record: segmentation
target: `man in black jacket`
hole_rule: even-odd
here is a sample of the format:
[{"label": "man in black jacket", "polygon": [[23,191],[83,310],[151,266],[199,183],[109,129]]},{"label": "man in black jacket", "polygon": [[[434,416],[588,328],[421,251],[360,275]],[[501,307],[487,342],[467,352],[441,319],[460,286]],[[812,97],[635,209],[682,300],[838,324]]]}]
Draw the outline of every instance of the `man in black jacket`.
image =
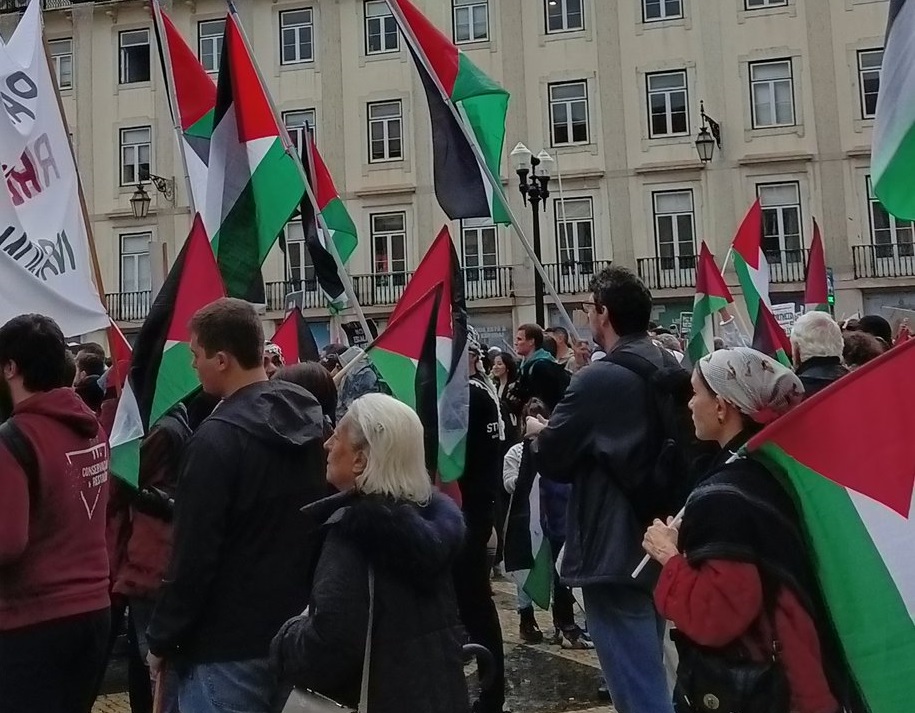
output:
[{"label": "man in black jacket", "polygon": [[648,382],[631,370],[612,361],[616,352],[630,352],[660,368],[679,368],[674,357],[653,344],[647,333],[652,304],[651,294],[639,278],[626,268],[608,267],[591,280],[592,299],[585,304],[593,337],[608,356],[575,374],[567,391],[546,425],[535,419],[527,419],[527,433],[540,432],[532,446],[539,474],[550,480],[573,484],[568,509],[566,544],[561,573],[564,584],[582,589],[589,628],[614,704],[619,713],[672,713],[672,703],[662,663],[662,623],[651,600],[654,581],[632,581],[631,574],[643,556],[641,544],[645,527],[636,515],[635,489],[650,476],[662,439]]},{"label": "man in black jacket", "polygon": [[849,370],[842,364],[844,341],[840,327],[830,315],[824,312],[814,311],[802,315],[796,322],[791,332],[792,355],[797,375],[804,386],[806,399],[812,396],[847,374]]},{"label": "man in black jacket", "polygon": [[518,381],[514,390],[515,407],[518,416],[526,403],[532,398],[538,398],[550,409],[554,409],[561,399],[569,383],[570,377],[564,366],[558,363],[554,355],[544,348],[545,334],[542,328],[535,324],[523,324],[517,328],[514,344],[516,352],[521,359]]},{"label": "man in black jacket", "polygon": [[184,713],[210,713],[240,710],[268,713],[275,702],[276,685],[268,664],[269,644],[282,623],[303,610],[308,599],[307,574],[312,563],[314,545],[299,509],[325,495],[322,412],[316,399],[301,387],[286,381],[267,381],[263,363],[264,336],[256,310],[242,300],[221,299],[195,313],[190,325],[193,362],[205,392],[223,399],[188,442],[181,464],[176,498],[174,550],[147,634],[151,672],[157,673],[164,659],[181,677],[177,702]]}]

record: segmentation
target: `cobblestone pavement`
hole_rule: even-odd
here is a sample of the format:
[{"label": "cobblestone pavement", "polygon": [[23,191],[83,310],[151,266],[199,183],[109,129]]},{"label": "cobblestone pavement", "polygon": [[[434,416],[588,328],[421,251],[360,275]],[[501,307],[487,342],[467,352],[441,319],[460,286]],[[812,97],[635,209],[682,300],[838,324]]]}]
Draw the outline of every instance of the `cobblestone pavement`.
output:
[{"label": "cobblestone pavement", "polygon": [[[518,620],[515,608],[515,586],[508,581],[495,581],[493,585],[503,631],[504,645],[506,659],[507,709],[517,713],[613,713],[613,708],[606,704],[601,704],[596,696],[601,674],[594,651],[571,651],[545,644],[533,646],[522,643],[518,633]],[[92,713],[130,713],[127,695],[121,692],[100,697]],[[549,612],[537,612],[537,619],[546,633],[550,619]]]}]

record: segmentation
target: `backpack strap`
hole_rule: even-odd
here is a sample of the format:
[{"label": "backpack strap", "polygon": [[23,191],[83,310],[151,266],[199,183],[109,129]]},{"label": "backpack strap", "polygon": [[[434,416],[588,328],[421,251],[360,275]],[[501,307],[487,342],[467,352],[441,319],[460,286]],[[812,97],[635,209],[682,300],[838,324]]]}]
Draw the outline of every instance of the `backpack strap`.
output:
[{"label": "backpack strap", "polygon": [[605,361],[619,365],[634,373],[645,381],[649,381],[660,368],[646,358],[633,352],[620,350],[609,353],[604,359]]},{"label": "backpack strap", "polygon": [[31,443],[15,422],[12,416],[0,425],[0,439],[15,459],[26,476],[31,507],[37,506],[39,500],[40,492],[39,466],[37,456]]}]

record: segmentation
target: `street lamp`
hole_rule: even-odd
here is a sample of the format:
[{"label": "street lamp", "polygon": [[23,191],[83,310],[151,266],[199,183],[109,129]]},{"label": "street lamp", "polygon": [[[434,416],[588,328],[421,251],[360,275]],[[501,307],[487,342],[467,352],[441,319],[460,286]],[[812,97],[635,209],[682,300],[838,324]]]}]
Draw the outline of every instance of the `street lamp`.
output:
[{"label": "street lamp", "polygon": [[[511,153],[516,165],[516,172],[519,178],[519,190],[526,205],[530,205],[533,219],[533,249],[536,259],[542,262],[541,251],[541,235],[539,206],[542,200],[544,213],[546,209],[546,201],[550,194],[549,190],[550,174],[553,158],[543,149],[536,157],[523,143],[518,143]],[[545,327],[544,290],[542,278],[539,271],[535,270],[535,311],[537,324]]]},{"label": "street lamp", "polygon": [[137,184],[137,188],[130,199],[130,203],[134,218],[140,220],[145,219],[148,215],[151,199],[149,195],[146,191],[141,181]]},{"label": "street lamp", "polygon": [[140,172],[140,180],[137,184],[137,187],[130,200],[131,207],[134,217],[139,220],[144,219],[148,216],[151,199],[143,184],[144,179],[150,181],[157,191],[164,196],[166,200],[174,204],[175,200],[175,184],[173,179],[169,179],[152,174],[145,170]]},{"label": "street lamp", "polygon": [[706,114],[704,108],[704,102],[700,102],[700,114],[702,121],[702,125],[695,142],[696,149],[702,163],[706,164],[712,161],[715,146],[721,147],[721,141],[720,124]]}]

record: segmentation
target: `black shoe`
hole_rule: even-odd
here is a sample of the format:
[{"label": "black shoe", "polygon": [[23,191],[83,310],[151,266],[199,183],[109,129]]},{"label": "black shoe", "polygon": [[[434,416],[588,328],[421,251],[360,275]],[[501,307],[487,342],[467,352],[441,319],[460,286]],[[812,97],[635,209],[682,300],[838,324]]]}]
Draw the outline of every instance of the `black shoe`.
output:
[{"label": "black shoe", "polygon": [[597,694],[598,700],[609,702],[612,702],[611,695],[608,687],[605,680],[601,678],[601,682],[598,687]]},{"label": "black shoe", "polygon": [[543,642],[544,636],[535,620],[532,607],[519,611],[520,616],[519,633],[523,642],[530,644],[539,644]]}]

